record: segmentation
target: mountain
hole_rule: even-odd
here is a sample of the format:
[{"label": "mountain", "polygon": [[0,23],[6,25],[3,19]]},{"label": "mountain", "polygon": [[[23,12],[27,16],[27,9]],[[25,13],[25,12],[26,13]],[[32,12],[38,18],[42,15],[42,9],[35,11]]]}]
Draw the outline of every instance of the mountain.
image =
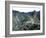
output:
[{"label": "mountain", "polygon": [[[14,10],[12,12],[13,17],[12,22],[13,20],[13,29],[14,31],[19,30],[32,30],[36,29],[39,30],[40,28],[40,11],[37,11],[33,10],[35,11],[24,13],[26,12],[21,12]],[[39,27],[39,28],[38,29],[38,27]]]},{"label": "mountain", "polygon": [[12,11],[14,16],[18,13],[19,14],[25,15],[34,16],[32,15],[40,16],[40,11],[35,11],[35,10],[31,12],[25,13],[26,12],[21,12],[14,10]]}]

